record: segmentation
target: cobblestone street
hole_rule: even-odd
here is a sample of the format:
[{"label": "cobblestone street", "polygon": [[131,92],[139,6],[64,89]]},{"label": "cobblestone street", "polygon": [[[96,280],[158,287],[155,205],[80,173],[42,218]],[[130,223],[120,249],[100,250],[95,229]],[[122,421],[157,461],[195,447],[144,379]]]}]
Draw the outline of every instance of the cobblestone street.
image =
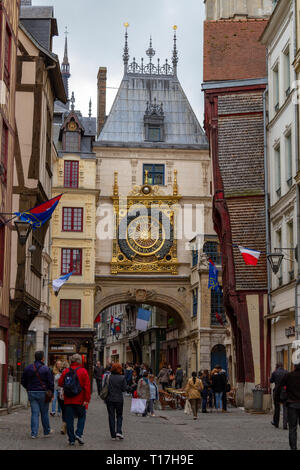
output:
[{"label": "cobblestone street", "polygon": [[[84,437],[86,444],[80,447],[76,443],[76,447],[71,449],[92,450],[216,450],[289,450],[288,437],[288,432],[281,429],[276,429],[270,424],[272,415],[254,415],[246,413],[239,409],[229,409],[229,414],[215,413],[200,414],[198,420],[194,421],[181,410],[156,410],[156,417],[143,417],[130,414],[130,398],[126,398],[125,405],[123,430],[125,437],[124,441],[112,441],[109,434],[107,414],[105,404],[94,395],[88,411]],[[51,418],[51,424],[54,434],[48,438],[44,438],[40,426],[39,438],[35,440],[30,439],[30,409],[17,411],[9,415],[0,416],[0,450],[70,450],[66,437],[59,434],[61,420],[57,417]]]}]

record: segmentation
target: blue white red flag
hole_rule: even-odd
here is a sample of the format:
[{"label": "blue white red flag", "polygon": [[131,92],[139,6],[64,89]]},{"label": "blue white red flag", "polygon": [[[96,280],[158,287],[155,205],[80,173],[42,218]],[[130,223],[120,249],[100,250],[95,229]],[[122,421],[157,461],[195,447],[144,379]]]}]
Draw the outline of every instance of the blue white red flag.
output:
[{"label": "blue white red flag", "polygon": [[242,246],[238,246],[239,249],[241,253],[246,264],[247,265],[249,265],[256,266],[258,262],[261,252],[251,249],[246,248]]},{"label": "blue white red flag", "polygon": [[139,307],[136,322],[136,329],[142,331],[146,331],[148,326],[148,323],[150,319],[151,315],[151,311],[146,310]]},{"label": "blue white red flag", "polygon": [[16,211],[15,215],[19,217],[21,221],[30,223],[33,227],[33,230],[39,228],[50,219],[60,200],[63,194],[51,199],[39,205],[28,211],[20,213]]}]

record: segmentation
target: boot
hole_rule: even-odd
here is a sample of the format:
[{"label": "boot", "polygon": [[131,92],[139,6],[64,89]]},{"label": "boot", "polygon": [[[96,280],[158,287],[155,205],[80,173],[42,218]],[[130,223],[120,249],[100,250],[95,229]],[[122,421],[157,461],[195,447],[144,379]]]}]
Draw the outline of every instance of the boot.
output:
[{"label": "boot", "polygon": [[61,434],[65,435],[67,431],[67,427],[66,423],[63,423],[61,427]]}]

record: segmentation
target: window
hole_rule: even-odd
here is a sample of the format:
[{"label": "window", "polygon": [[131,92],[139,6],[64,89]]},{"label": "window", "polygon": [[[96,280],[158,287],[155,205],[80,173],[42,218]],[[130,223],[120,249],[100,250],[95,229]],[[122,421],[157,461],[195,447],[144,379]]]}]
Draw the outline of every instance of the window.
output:
[{"label": "window", "polygon": [[290,84],[290,66],[291,68],[290,59],[290,48],[289,45],[284,53],[284,64],[285,88],[285,92],[286,96],[288,96],[290,92],[291,89]]},{"label": "window", "polygon": [[79,162],[77,161],[65,161],[64,164],[64,187],[74,188],[78,188],[79,172]]},{"label": "window", "polygon": [[62,229],[63,231],[67,231],[82,232],[83,230],[83,208],[68,208],[64,207],[63,210],[63,225]]},{"label": "window", "polygon": [[[287,224],[288,248],[294,248],[294,242],[293,225],[293,221],[292,221]],[[294,278],[294,252],[291,250],[289,250],[288,258],[290,259],[288,260],[289,266],[289,281],[292,281]]]},{"label": "window", "polygon": [[198,288],[197,288],[193,290],[193,315],[194,317],[197,316],[198,302]]},{"label": "window", "polygon": [[197,266],[198,262],[198,250],[192,250],[192,265],[193,267]]},{"label": "window", "polygon": [[165,169],[164,165],[148,164],[144,164],[143,167],[143,184],[145,184],[145,179],[146,171],[148,171],[148,183],[151,185],[164,185],[165,175],[164,177]]},{"label": "window", "polygon": [[73,249],[65,248],[67,249],[62,249],[61,272],[62,275],[67,274],[73,271],[73,275],[81,275],[82,273],[82,250],[80,249]]},{"label": "window", "polygon": [[68,132],[68,130],[65,134],[65,151],[68,152],[79,152],[80,150],[80,136],[78,132]]},{"label": "window", "polygon": [[281,196],[281,163],[280,146],[278,146],[275,150],[274,156],[275,158],[275,187],[276,193],[279,199]]},{"label": "window", "polygon": [[[43,253],[45,235],[48,228],[48,223],[46,223],[40,228],[32,232],[32,244],[36,247],[35,251],[32,252],[31,257],[31,268],[34,273],[39,277],[43,276],[42,275],[42,251]],[[37,200],[37,204],[39,203]]]},{"label": "window", "polygon": [[60,307],[60,327],[81,327],[81,300],[61,300]]},{"label": "window", "polygon": [[222,261],[220,251],[220,247],[218,243],[216,242],[207,242],[209,241],[205,242],[203,248],[203,252],[206,254],[207,258],[212,260],[214,264],[221,265]]},{"label": "window", "polygon": [[221,326],[226,323],[226,318],[224,310],[223,297],[223,292],[219,290],[211,290],[211,325],[220,326]]},{"label": "window", "polygon": [[6,28],[5,41],[5,47],[4,68],[4,80],[8,88],[10,87],[10,82],[11,62],[11,47],[12,37],[11,32],[8,26],[8,24]]},{"label": "window", "polygon": [[[279,249],[282,247],[282,234],[281,229],[276,232],[276,248]],[[283,261],[281,264],[278,275],[278,285],[281,286],[282,286],[283,282]]]},{"label": "window", "polygon": [[52,176],[52,170],[51,172],[52,166],[51,156],[52,150],[52,120],[50,111],[47,108],[47,121],[46,140],[46,168],[50,176]]},{"label": "window", "polygon": [[1,143],[1,163],[3,168],[2,169],[2,181],[5,185],[6,184],[7,176],[7,172],[8,152],[8,139],[9,135],[8,128],[5,123],[3,123]]},{"label": "window", "polygon": [[147,140],[155,142],[157,142],[161,140],[161,131],[160,127],[150,127],[149,125],[148,130],[148,138]]},{"label": "window", "polygon": [[286,179],[288,187],[291,187],[293,182],[292,175],[292,147],[291,132],[290,134],[286,136]]},{"label": "window", "polygon": [[274,106],[275,112],[277,112],[279,108],[279,71],[278,64],[274,67],[273,72],[273,88],[274,102]]}]

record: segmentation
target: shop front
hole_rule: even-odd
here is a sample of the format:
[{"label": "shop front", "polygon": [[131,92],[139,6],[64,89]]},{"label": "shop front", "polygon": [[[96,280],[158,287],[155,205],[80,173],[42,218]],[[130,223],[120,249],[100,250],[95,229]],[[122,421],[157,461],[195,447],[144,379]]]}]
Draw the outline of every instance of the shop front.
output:
[{"label": "shop front", "polygon": [[56,361],[60,360],[64,362],[70,363],[71,356],[76,353],[81,355],[82,361],[82,365],[87,369],[91,381],[93,376],[94,339],[95,332],[94,329],[80,329],[76,330],[67,328],[65,329],[50,329],[49,334],[49,366],[53,367]]}]

